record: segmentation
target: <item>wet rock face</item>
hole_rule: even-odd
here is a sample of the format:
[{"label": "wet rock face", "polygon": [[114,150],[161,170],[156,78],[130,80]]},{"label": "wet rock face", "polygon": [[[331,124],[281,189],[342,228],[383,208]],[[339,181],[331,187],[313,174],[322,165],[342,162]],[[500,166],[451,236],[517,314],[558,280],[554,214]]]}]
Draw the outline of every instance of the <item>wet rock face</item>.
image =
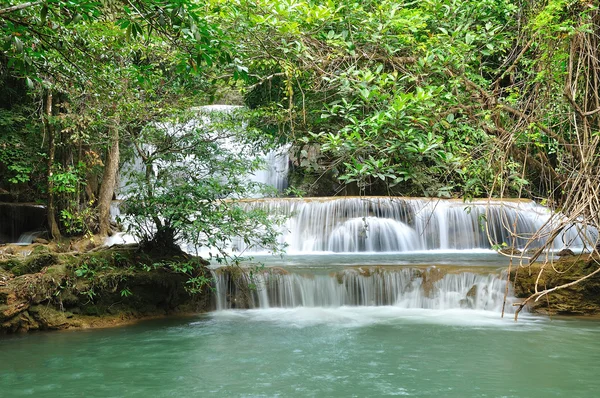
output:
[{"label": "wet rock face", "polygon": [[38,231],[46,229],[46,210],[44,206],[28,204],[0,203],[0,243],[6,243],[17,242],[21,234],[30,231]]},{"label": "wet rock face", "polygon": [[[511,277],[513,281],[515,295],[520,298],[526,298],[535,293],[535,284],[541,269],[543,269],[539,278],[538,291],[555,287],[575,281],[593,272],[598,267],[597,260],[591,259],[587,255],[582,257],[578,256],[567,256],[551,264],[542,265],[538,263],[532,265],[530,269],[521,269],[517,272],[513,271]],[[537,313],[567,315],[600,315],[600,275],[595,275],[574,285],[550,293],[537,300],[530,301],[529,310]]]}]

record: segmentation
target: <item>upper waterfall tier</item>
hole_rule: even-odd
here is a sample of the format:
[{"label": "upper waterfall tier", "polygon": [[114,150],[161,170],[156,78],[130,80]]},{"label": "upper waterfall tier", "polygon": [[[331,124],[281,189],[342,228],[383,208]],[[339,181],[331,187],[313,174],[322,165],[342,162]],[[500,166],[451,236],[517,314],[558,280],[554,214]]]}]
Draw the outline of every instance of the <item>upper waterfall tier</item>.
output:
[{"label": "upper waterfall tier", "polygon": [[[280,240],[288,246],[287,251],[293,253],[330,252],[399,252],[429,250],[451,250],[490,249],[494,245],[504,245],[521,248],[535,248],[543,244],[552,225],[556,225],[560,216],[531,201],[509,200],[478,200],[471,202],[422,198],[364,197],[348,197],[344,198],[265,199],[246,202],[245,206],[262,208],[272,214],[279,214],[290,217],[282,229]],[[553,243],[553,249],[568,247],[580,249],[584,247],[585,233],[595,241],[596,231],[583,231],[580,225],[563,230]],[[244,250],[244,242],[234,242],[234,249]]]},{"label": "upper waterfall tier", "polygon": [[[249,170],[243,176],[246,182],[258,183],[264,188],[268,187],[282,193],[288,186],[289,164],[290,160],[289,153],[290,145],[284,145],[259,152],[247,138],[246,124],[243,119],[242,107],[229,105],[208,105],[190,109],[196,116],[184,122],[165,121],[153,123],[145,128],[161,131],[164,136],[163,141],[172,143],[169,150],[161,150],[156,144],[145,142],[136,144],[133,158],[125,163],[119,176],[119,184],[117,190],[117,199],[127,199],[131,192],[137,191],[139,187],[135,182],[146,175],[146,167],[151,168],[151,174],[157,176],[174,166],[203,165],[230,157],[245,159],[249,163],[254,160],[260,160],[260,165],[257,170]],[[183,150],[189,144],[184,137],[199,135],[203,137],[204,142],[217,143],[220,150],[212,153],[209,161],[199,160],[193,154],[184,157],[166,156],[170,152],[189,153]],[[258,189],[247,197],[265,197],[263,190]],[[154,159],[146,165],[143,159]],[[176,152],[173,148],[180,148]]]}]

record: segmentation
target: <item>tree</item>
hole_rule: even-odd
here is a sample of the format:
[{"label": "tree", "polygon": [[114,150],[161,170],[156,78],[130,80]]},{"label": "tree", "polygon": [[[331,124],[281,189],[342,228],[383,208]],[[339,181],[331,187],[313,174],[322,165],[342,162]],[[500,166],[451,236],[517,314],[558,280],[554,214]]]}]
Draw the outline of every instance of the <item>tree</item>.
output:
[{"label": "tree", "polygon": [[[213,92],[206,83],[214,70],[213,65],[229,65],[230,59],[218,28],[204,19],[202,6],[186,1],[163,1],[143,0],[127,2],[113,1],[106,2],[49,0],[45,2],[19,3],[0,9],[0,28],[6,41],[2,55],[9,74],[26,82],[32,94],[32,102],[44,100],[44,112],[40,116],[44,127],[39,136],[41,142],[47,142],[47,198],[52,235],[58,237],[60,233],[55,217],[60,218],[62,231],[72,235],[94,230],[102,235],[110,233],[108,209],[113,198],[119,159],[119,143],[156,117],[172,113],[170,109],[198,104],[200,97],[204,102]],[[15,163],[10,166],[16,170],[19,166]]]},{"label": "tree", "polygon": [[444,196],[465,194],[471,197],[487,194],[485,187],[492,181],[493,173],[486,171],[493,141],[481,126],[468,123],[468,112],[476,112],[480,104],[473,103],[470,93],[448,72],[464,70],[477,76],[476,81],[488,78],[509,49],[516,8],[511,2],[480,2],[434,1],[418,3],[390,1],[349,3],[340,1],[318,2],[304,1],[252,3],[252,13],[242,12],[250,3],[241,1],[231,5],[232,26],[244,32],[239,51],[249,60],[249,84],[247,96],[250,106],[256,107],[260,125],[277,126],[299,148],[306,146],[318,147],[321,156],[316,166],[321,173],[328,172],[343,183],[357,185],[360,192]]},{"label": "tree", "polygon": [[134,142],[140,164],[127,176],[126,197],[124,205],[124,221],[130,231],[139,237],[144,247],[162,252],[179,252],[179,244],[186,245],[189,250],[197,251],[204,247],[212,250],[210,256],[221,260],[228,257],[234,240],[242,240],[247,247],[258,246],[278,251],[276,226],[281,221],[279,217],[244,205],[243,200],[263,191],[267,188],[251,181],[248,177],[263,165],[253,149],[253,144],[234,113],[205,113],[199,110],[192,113],[182,113],[145,127]]}]

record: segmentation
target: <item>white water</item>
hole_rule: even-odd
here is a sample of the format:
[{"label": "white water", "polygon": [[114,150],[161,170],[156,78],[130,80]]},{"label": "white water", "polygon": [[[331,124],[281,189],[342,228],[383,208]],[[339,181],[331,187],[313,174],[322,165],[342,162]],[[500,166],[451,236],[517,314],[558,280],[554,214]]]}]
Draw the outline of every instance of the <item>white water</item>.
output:
[{"label": "white water", "polygon": [[[184,124],[178,124],[169,122],[159,123],[153,126],[162,130],[170,136],[176,139],[196,130],[203,132],[207,140],[218,143],[220,147],[237,156],[247,159],[261,159],[264,164],[263,168],[255,172],[247,174],[248,181],[259,183],[272,187],[281,192],[287,188],[287,177],[289,170],[289,146],[283,146],[278,149],[268,151],[264,153],[255,153],[248,144],[243,144],[238,141],[245,127],[242,122],[238,127],[230,126],[226,130],[218,124],[219,119],[231,114],[242,107],[227,105],[209,105],[192,109],[199,115]],[[127,199],[128,191],[135,188],[131,186],[131,178],[125,173],[121,173],[119,180],[119,187],[116,194],[119,199]],[[134,171],[142,175],[146,170],[140,155],[136,155],[133,159],[123,166],[123,170]],[[156,149],[150,145],[144,144],[139,148],[149,155]],[[164,165],[158,162],[155,166],[154,174],[158,174],[160,169]],[[217,125],[211,127],[212,123],[217,123]],[[230,128],[236,130],[230,132]],[[188,157],[187,161],[192,161]]]},{"label": "white water", "polygon": [[[281,214],[290,217],[281,232],[280,242],[287,245],[288,253],[343,252],[410,252],[428,250],[458,250],[491,249],[495,244],[530,249],[539,247],[546,239],[551,226],[560,221],[560,215],[553,214],[546,208],[531,201],[517,201],[483,200],[467,203],[457,200],[381,197],[342,198],[268,199],[247,202],[247,207],[260,207],[272,214]],[[558,250],[567,247],[579,250],[585,247],[583,236],[587,235],[590,241],[595,241],[597,235],[596,231],[583,231],[579,234],[577,228],[570,228],[561,233],[553,242],[552,247]],[[234,246],[241,250],[245,249],[244,243],[235,241]]]},{"label": "white water", "polygon": [[512,316],[499,317],[499,313],[490,311],[458,308],[441,310],[416,308],[406,308],[395,306],[355,306],[345,306],[336,308],[326,307],[265,308],[261,309],[215,311],[211,313],[211,317],[220,321],[236,321],[264,323],[287,329],[299,329],[323,325],[333,329],[370,327],[378,325],[394,325],[400,323],[404,325],[438,325],[468,327],[490,327],[496,330],[502,329],[515,330],[526,328],[530,330],[535,330],[537,325],[542,325],[545,320],[528,314],[520,314],[518,323],[514,321]]},{"label": "white water", "polygon": [[[380,197],[273,199],[257,199],[244,202],[248,208],[261,208],[270,214],[287,216],[288,220],[281,230],[280,242],[287,246],[287,252],[304,256],[319,253],[460,253],[490,251],[495,244],[525,249],[533,249],[545,244],[549,231],[561,221],[561,216],[530,201],[478,200],[469,204],[456,200]],[[227,271],[215,269],[215,307],[219,310],[246,308],[267,310],[308,308],[323,311],[327,309],[384,307],[408,311],[466,311],[498,314],[502,310],[506,288],[506,277],[499,274],[483,274],[464,269],[455,273],[434,268],[349,268],[326,274],[317,267],[305,274],[274,269],[270,272],[242,273],[242,277],[234,281]],[[261,155],[267,166],[261,171],[247,176],[249,180],[272,186],[280,192],[286,188],[289,163],[288,147]],[[567,247],[580,251],[596,240],[597,231],[580,231],[577,227],[564,230],[549,246],[557,250]],[[185,126],[165,125],[165,129],[176,135],[194,128],[210,126],[210,112],[230,113],[235,107],[215,106],[201,108],[205,113]],[[222,147],[243,156],[249,156],[249,151],[229,138],[221,138],[215,133]],[[242,240],[233,239],[231,250],[261,252],[261,248],[247,248]],[[107,244],[132,241],[131,237],[118,235],[108,240]],[[506,312],[512,312],[512,293],[509,285]]]},{"label": "white water", "polygon": [[[239,277],[233,277],[224,269],[214,271],[216,310],[223,310],[233,308],[264,308],[327,307],[334,308],[346,306],[390,306],[406,309],[426,309],[433,310],[466,309],[497,312],[501,312],[506,286],[506,275],[482,274],[464,271],[453,273],[441,268],[432,267],[427,269],[407,268],[394,268],[388,269],[377,267],[371,268],[363,267],[347,269],[327,275],[290,273],[277,269],[255,273],[234,271]],[[509,289],[508,313],[512,311],[512,290]]]},{"label": "white water", "polygon": [[28,245],[34,243],[32,242],[44,232],[42,231],[29,231],[21,234],[15,244],[18,245]]},{"label": "white water", "polygon": [[264,154],[260,154],[261,159],[263,160],[265,165],[264,169],[258,171],[248,177],[253,181],[275,188],[279,192],[283,192],[288,186],[289,160],[289,146],[286,145],[278,149],[270,151]]}]

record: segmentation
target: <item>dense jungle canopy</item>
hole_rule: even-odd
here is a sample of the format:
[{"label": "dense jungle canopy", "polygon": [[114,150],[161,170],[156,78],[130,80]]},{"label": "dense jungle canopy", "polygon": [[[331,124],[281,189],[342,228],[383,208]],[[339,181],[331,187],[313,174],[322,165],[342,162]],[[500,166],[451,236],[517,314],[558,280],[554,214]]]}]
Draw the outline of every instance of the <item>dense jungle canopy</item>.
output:
[{"label": "dense jungle canopy", "polygon": [[[0,192],[3,201],[36,201],[46,203],[52,236],[90,233],[111,234],[109,207],[114,195],[118,171],[137,154],[149,170],[194,151],[193,156],[212,160],[214,169],[197,170],[193,180],[181,170],[137,175],[138,190],[130,209],[139,224],[148,219],[162,239],[210,230],[217,241],[254,226],[252,218],[267,226],[266,214],[243,215],[232,204],[218,199],[243,197],[249,187],[234,176],[257,165],[223,153],[208,130],[176,140],[147,126],[193,119],[189,109],[203,104],[222,103],[245,105],[243,117],[249,127],[243,138],[249,150],[290,142],[297,189],[313,195],[319,182],[330,181],[330,195],[342,193],[454,197],[528,197],[563,212],[569,220],[598,227],[600,212],[598,142],[600,134],[600,9],[592,0],[427,0],[423,1],[199,0],[47,0],[35,1],[3,0],[0,10],[1,49],[0,58]],[[196,216],[189,218],[190,208],[199,203],[208,203]],[[214,175],[230,175],[229,183]],[[152,152],[142,150],[151,143]]]}]

